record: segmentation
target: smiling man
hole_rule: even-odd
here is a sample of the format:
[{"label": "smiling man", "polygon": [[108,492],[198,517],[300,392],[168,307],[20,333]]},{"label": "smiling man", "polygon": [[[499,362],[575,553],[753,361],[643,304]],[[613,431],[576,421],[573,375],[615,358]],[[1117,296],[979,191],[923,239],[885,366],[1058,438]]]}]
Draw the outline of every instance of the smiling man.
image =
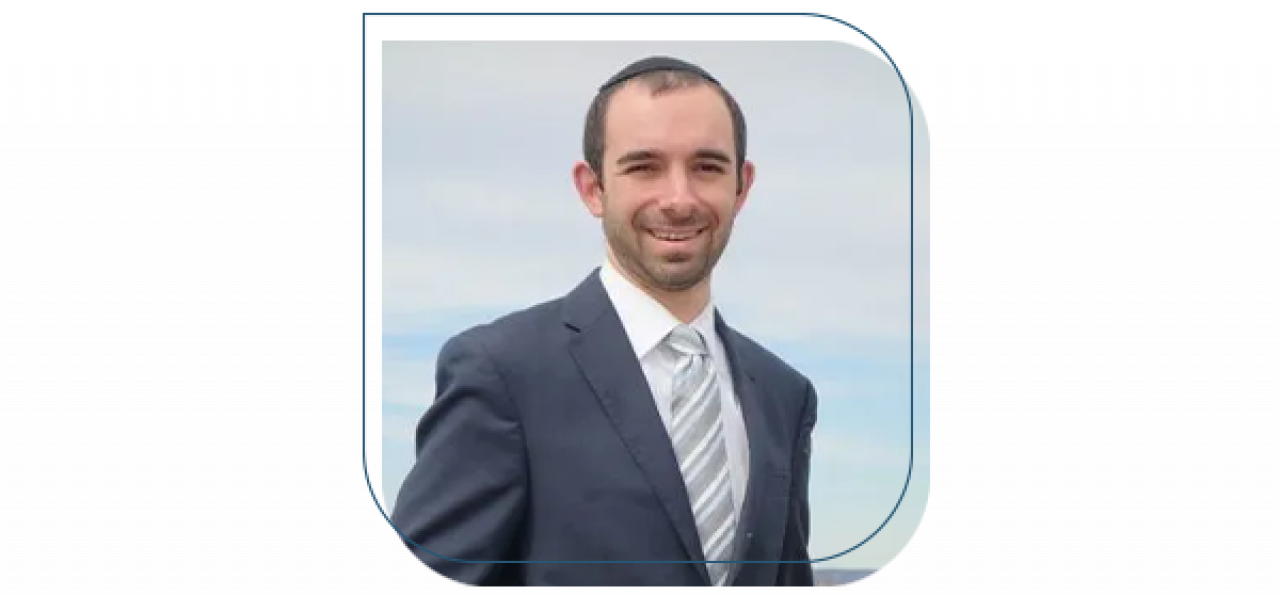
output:
[{"label": "smiling man", "polygon": [[573,182],[587,211],[601,220],[606,242],[603,264],[567,295],[465,331],[446,342],[437,359],[436,398],[416,429],[417,459],[402,487],[391,519],[420,559],[443,576],[476,585],[784,585],[814,585],[808,551],[810,446],[818,400],[810,380],[728,325],[712,303],[712,272],[728,244],[735,217],[744,205],[756,173],[746,156],[746,124],[737,102],[708,71],[684,61],[658,55],[629,65],[602,85],[586,116],[583,161],[573,166]]}]

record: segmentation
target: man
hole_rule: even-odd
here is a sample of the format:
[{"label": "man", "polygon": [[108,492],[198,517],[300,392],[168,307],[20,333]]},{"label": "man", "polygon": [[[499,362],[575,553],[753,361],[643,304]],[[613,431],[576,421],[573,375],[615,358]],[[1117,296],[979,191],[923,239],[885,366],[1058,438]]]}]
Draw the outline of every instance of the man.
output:
[{"label": "man", "polygon": [[808,549],[810,440],[816,420],[816,394],[810,382],[774,355],[728,326],[711,303],[711,273],[728,242],[734,218],[744,204],[756,172],[745,156],[745,123],[737,103],[708,72],[692,64],[659,55],[629,65],[603,85],[587,115],[583,161],[575,165],[572,178],[586,208],[602,222],[606,243],[604,263],[566,296],[467,330],[445,342],[438,357],[436,399],[417,427],[417,461],[403,485],[391,520],[421,560],[445,577],[477,585],[813,585]]}]

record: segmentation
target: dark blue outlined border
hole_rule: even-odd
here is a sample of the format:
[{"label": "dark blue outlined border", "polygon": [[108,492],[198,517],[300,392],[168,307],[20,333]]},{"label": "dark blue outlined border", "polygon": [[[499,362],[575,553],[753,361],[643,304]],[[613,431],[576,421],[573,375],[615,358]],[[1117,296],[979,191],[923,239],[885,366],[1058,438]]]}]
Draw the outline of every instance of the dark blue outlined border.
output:
[{"label": "dark blue outlined border", "polygon": [[[892,510],[876,530],[852,547],[829,557],[810,560],[708,560],[741,564],[762,564],[766,563],[803,564],[838,558],[866,544],[884,528],[897,512],[911,482],[911,471],[915,466],[915,110],[911,102],[911,92],[901,68],[877,38],[855,24],[825,13],[778,12],[738,13],[723,12],[687,13],[665,12],[531,12],[523,13],[501,12],[458,12],[424,13],[371,12],[362,14],[360,22],[360,71],[361,117],[360,152],[361,178],[361,251],[360,272],[361,286],[360,323],[362,436],[360,445],[361,471],[365,473],[365,485],[378,513],[403,541],[440,558],[466,563],[497,563],[516,564],[539,563],[567,563],[580,564],[601,563],[605,560],[464,560],[434,553],[411,540],[394,526],[379,499],[369,472],[369,19],[426,18],[651,18],[766,18],[819,19],[849,27],[870,43],[893,67],[905,93],[909,127],[908,160],[910,177],[908,247],[909,252],[908,337],[909,352],[908,383],[908,457],[906,467],[906,480]],[[696,564],[690,560],[608,560],[608,563],[661,564],[683,563]]]}]

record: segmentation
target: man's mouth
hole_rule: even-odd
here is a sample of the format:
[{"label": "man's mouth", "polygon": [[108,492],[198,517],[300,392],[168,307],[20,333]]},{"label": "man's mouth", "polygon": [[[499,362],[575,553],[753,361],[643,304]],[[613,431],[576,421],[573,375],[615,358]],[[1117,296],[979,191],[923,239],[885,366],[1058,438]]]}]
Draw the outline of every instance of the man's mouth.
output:
[{"label": "man's mouth", "polygon": [[649,234],[656,239],[668,242],[681,242],[690,240],[702,234],[707,228],[703,228],[688,230],[660,230],[650,229]]}]

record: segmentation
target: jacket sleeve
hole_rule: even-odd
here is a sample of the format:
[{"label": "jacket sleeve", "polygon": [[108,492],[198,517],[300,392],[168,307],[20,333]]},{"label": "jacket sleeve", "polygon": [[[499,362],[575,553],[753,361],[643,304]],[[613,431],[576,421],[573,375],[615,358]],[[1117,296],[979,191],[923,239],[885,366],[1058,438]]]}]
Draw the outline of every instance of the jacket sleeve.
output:
[{"label": "jacket sleeve", "polygon": [[808,547],[810,532],[809,477],[813,428],[816,424],[817,406],[816,393],[811,383],[807,385],[807,392],[793,451],[791,495],[777,586],[814,586],[814,577]]},{"label": "jacket sleeve", "polygon": [[466,333],[446,341],[437,358],[435,401],[418,423],[416,438],[416,461],[403,483],[392,514],[392,523],[418,558],[441,575],[466,584],[490,585],[508,582],[521,565],[496,563],[516,559],[528,492],[524,439],[519,416],[506,390],[500,372],[475,335]]}]

